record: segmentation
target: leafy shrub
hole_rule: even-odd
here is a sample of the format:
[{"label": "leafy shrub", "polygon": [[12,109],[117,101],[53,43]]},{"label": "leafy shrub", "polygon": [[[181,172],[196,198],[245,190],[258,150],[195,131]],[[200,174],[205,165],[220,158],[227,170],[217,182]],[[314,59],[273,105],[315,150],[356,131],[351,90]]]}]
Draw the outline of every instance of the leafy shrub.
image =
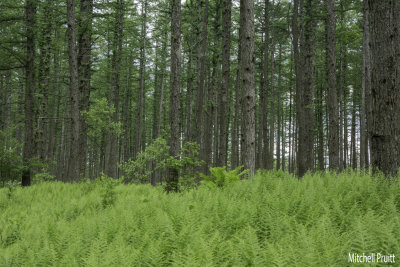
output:
[{"label": "leafy shrub", "polygon": [[194,177],[194,168],[203,164],[203,162],[198,159],[199,151],[199,145],[193,142],[188,142],[182,147],[178,156],[174,157],[169,155],[169,146],[166,140],[162,138],[157,138],[143,151],[137,154],[136,160],[132,159],[120,165],[120,167],[125,173],[125,180],[129,182],[144,183],[149,182],[153,173],[157,170],[166,170],[169,168],[173,168],[177,170],[184,181],[183,185],[192,178],[190,177]]},{"label": "leafy shrub", "polygon": [[114,188],[118,185],[122,183],[123,177],[119,179],[115,179],[108,176],[103,173],[102,173],[100,177],[96,179],[95,183],[101,188],[101,197],[102,201],[101,201],[103,208],[105,208],[113,205],[116,199],[116,194],[114,190]]},{"label": "leafy shrub", "polygon": [[20,152],[22,147],[13,136],[15,129],[11,128],[4,131],[0,131],[0,182],[1,182],[0,186],[5,186],[7,182],[11,182],[20,179],[24,166],[23,167],[22,157]]},{"label": "leafy shrub", "polygon": [[202,182],[205,185],[209,187],[223,187],[229,184],[239,181],[240,177],[244,175],[248,172],[247,170],[241,171],[242,170],[244,166],[238,166],[236,169],[228,171],[226,170],[226,166],[222,167],[216,167],[210,168],[210,172],[212,174],[209,176],[202,174],[199,175],[204,179]]}]

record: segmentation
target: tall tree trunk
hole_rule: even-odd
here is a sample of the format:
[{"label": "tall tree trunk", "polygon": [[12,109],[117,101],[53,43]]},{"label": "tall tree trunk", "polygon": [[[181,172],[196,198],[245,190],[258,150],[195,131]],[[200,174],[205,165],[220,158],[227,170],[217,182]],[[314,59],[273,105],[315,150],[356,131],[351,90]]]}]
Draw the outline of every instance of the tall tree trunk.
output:
[{"label": "tall tree trunk", "polygon": [[268,76],[268,72],[269,40],[269,0],[265,0],[264,18],[264,47],[263,78],[264,76],[262,91],[263,96],[261,106],[262,104],[261,110],[262,114],[261,115],[263,124],[261,125],[262,129],[262,137],[263,141],[262,150],[263,148],[262,157],[262,163],[263,161],[262,167],[266,169],[271,167],[270,156],[269,138],[268,127],[268,80],[269,82]]},{"label": "tall tree trunk", "polygon": [[[173,0],[172,3],[171,28],[171,63],[170,86],[170,122],[171,136],[169,141],[170,149],[170,155],[174,157],[178,157],[180,146],[180,108],[180,99],[179,94],[180,90],[181,52],[181,4],[180,0]],[[179,190],[178,183],[178,170],[174,168],[170,168],[169,171],[166,188],[167,192],[177,191]]]},{"label": "tall tree trunk", "polygon": [[35,89],[35,32],[36,0],[27,0],[25,8],[26,36],[26,49],[27,61],[25,67],[25,73],[26,75],[25,84],[25,133],[23,149],[23,160],[25,167],[22,174],[22,180],[21,182],[22,186],[29,186],[31,183],[31,170],[30,161],[34,154],[33,147],[33,114],[34,98],[33,96]]},{"label": "tall tree trunk", "polygon": [[360,168],[363,169],[365,168],[368,169],[369,162],[368,151],[368,139],[367,118],[368,108],[370,104],[368,100],[368,95],[371,89],[370,64],[369,31],[369,10],[367,0],[364,0],[363,15],[364,22],[363,27],[363,59],[362,82],[361,104],[360,123]]},{"label": "tall tree trunk", "polygon": [[272,170],[274,166],[274,159],[275,131],[275,103],[276,99],[275,90],[275,59],[274,55],[275,51],[274,37],[272,34],[271,39],[271,71],[270,75],[271,75],[270,97],[270,118],[269,125],[270,123],[269,144],[269,153],[270,151],[267,169]]},{"label": "tall tree trunk", "polygon": [[[233,124],[232,129],[232,150],[231,154],[232,154],[231,164],[232,169],[234,169],[239,166],[239,133],[240,113],[240,66],[238,63],[238,68],[236,72],[235,93],[235,107]],[[240,51],[238,57],[238,62],[240,62]]]},{"label": "tall tree trunk", "polygon": [[75,0],[67,0],[67,13],[68,35],[68,46],[70,83],[69,86],[71,106],[70,113],[71,121],[70,150],[69,155],[67,175],[66,177],[68,181],[76,181],[80,178],[79,173],[79,149],[80,118],[79,106],[80,100],[77,53],[76,38],[75,8]]},{"label": "tall tree trunk", "polygon": [[240,63],[241,83],[242,95],[241,99],[242,109],[241,138],[241,159],[242,163],[246,169],[249,169],[250,174],[253,174],[255,170],[255,107],[256,103],[255,92],[255,66],[254,43],[254,2],[251,0],[240,0],[240,31],[241,59]]},{"label": "tall tree trunk", "polygon": [[[200,151],[204,150],[203,145],[203,140],[202,140],[204,132],[202,128],[204,116],[204,98],[205,92],[204,88],[206,71],[208,30],[207,32],[208,24],[208,11],[209,1],[205,0],[204,10],[204,14],[202,17],[202,12],[204,0],[198,0],[198,35],[197,40],[198,44],[197,49],[198,53],[197,66],[197,75],[198,73],[197,82],[197,90],[196,115],[197,121],[194,125],[194,130],[193,132],[194,136],[193,140],[197,142],[200,146]],[[203,157],[202,160],[206,160]],[[204,155],[204,153],[199,153]]]},{"label": "tall tree trunk", "polygon": [[352,108],[351,131],[351,167],[354,169],[358,168],[357,167],[357,162],[356,143],[356,94],[354,90],[352,93],[352,97],[353,103]]},{"label": "tall tree trunk", "polygon": [[79,159],[79,172],[81,177],[86,175],[86,171],[88,147],[87,140],[88,127],[85,119],[81,113],[89,111],[89,101],[91,86],[91,56],[92,32],[93,0],[81,0],[80,5],[79,33],[78,36],[78,54],[79,88],[81,99],[80,98],[79,109],[81,114],[80,119],[80,123],[79,144],[80,148],[78,157]]},{"label": "tall tree trunk", "polygon": [[143,136],[143,131],[145,131],[144,111],[145,99],[145,51],[146,39],[147,17],[147,0],[144,0],[144,3],[142,3],[142,16],[141,35],[140,58],[139,81],[138,103],[137,106],[138,114],[137,118],[136,127],[136,153],[141,152],[144,148],[143,146],[144,140],[142,140]]},{"label": "tall tree trunk", "polygon": [[368,0],[369,8],[370,36],[371,60],[371,115],[370,122],[371,146],[372,166],[375,173],[379,170],[388,176],[397,176],[400,165],[400,81],[399,75],[400,71],[400,35],[400,2],[388,0],[376,1]]},{"label": "tall tree trunk", "polygon": [[[110,94],[110,101],[114,107],[114,111],[112,115],[112,121],[116,123],[118,122],[119,106],[120,73],[122,54],[123,30],[124,6],[124,0],[118,0],[116,6],[117,10],[115,20],[114,38],[112,62],[112,80]],[[117,158],[119,154],[118,151],[118,147],[117,134],[113,132],[107,132],[106,145],[105,174],[113,178],[118,178]]]},{"label": "tall tree trunk", "polygon": [[327,40],[327,64],[328,92],[328,102],[329,124],[328,144],[329,158],[329,169],[335,171],[339,171],[339,140],[338,136],[339,132],[338,123],[338,113],[337,94],[336,71],[336,27],[335,4],[335,0],[327,0],[326,2],[328,13],[326,24]]},{"label": "tall tree trunk", "polygon": [[[298,9],[298,0],[295,0],[293,22],[293,39],[295,55],[296,75],[296,98],[297,120],[298,133],[296,163],[297,161],[297,174],[299,178],[303,177],[306,172],[313,169],[313,149],[314,133],[313,96],[313,82],[314,40],[315,21],[313,19],[313,9],[312,0],[306,0],[304,11],[304,26],[300,39],[300,44],[301,48],[299,54],[298,39],[298,27],[297,23]],[[300,10],[303,11],[302,4],[304,0],[300,0]]]},{"label": "tall tree trunk", "polygon": [[231,12],[232,0],[223,0],[222,3],[223,8],[222,11],[222,85],[220,91],[219,99],[220,103],[218,107],[218,112],[219,120],[218,118],[219,136],[219,144],[217,160],[217,166],[225,166],[227,163],[227,146],[226,139],[228,135],[227,128],[227,103],[230,81],[230,40],[231,18]]},{"label": "tall tree trunk", "polygon": [[279,55],[278,76],[278,80],[277,97],[278,106],[277,107],[277,140],[276,153],[277,163],[276,168],[277,170],[281,169],[281,133],[283,133],[281,130],[281,125],[282,121],[281,114],[281,90],[282,92],[281,84],[282,76],[281,78],[282,58],[282,47],[280,43],[279,46]]}]

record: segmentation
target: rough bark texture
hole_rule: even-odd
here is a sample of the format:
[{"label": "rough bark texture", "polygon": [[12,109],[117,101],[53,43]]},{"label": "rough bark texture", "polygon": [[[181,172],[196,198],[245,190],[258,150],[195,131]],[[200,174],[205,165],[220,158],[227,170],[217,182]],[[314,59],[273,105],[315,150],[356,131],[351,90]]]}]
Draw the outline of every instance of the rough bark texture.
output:
[{"label": "rough bark texture", "polygon": [[240,32],[241,54],[240,66],[242,95],[241,99],[242,109],[241,136],[241,161],[245,168],[248,169],[251,174],[255,172],[255,106],[256,102],[255,93],[255,66],[254,43],[254,2],[251,0],[240,0]]},{"label": "rough bark texture", "polygon": [[400,166],[400,66],[400,1],[384,0],[380,1],[368,0],[369,8],[370,35],[371,61],[371,116],[370,120],[371,148],[372,164],[374,172],[378,170],[382,171],[387,176],[397,176],[399,166]]},{"label": "rough bark texture", "polygon": [[277,161],[276,168],[277,170],[281,169],[281,133],[284,133],[281,130],[282,117],[281,116],[282,112],[281,111],[281,80],[282,82],[281,70],[282,64],[281,66],[282,58],[282,47],[280,43],[279,45],[279,55],[278,76],[278,86],[276,94],[277,102],[278,102],[277,111],[277,135],[276,156],[276,163]]},{"label": "rough bark texture", "polygon": [[[170,86],[170,122],[171,136],[169,141],[170,149],[170,155],[175,157],[179,154],[180,142],[179,138],[180,122],[180,99],[179,95],[180,89],[180,76],[181,66],[180,62],[181,56],[181,7],[180,0],[172,0],[171,34],[171,63]],[[167,192],[178,191],[178,170],[174,168],[170,168],[167,180],[167,184],[166,188]]]},{"label": "rough bark texture", "polygon": [[328,14],[326,25],[327,37],[327,68],[328,90],[328,102],[329,124],[328,139],[329,161],[329,170],[339,171],[339,142],[338,113],[337,95],[336,72],[336,28],[335,5],[335,0],[327,0],[326,2]]},{"label": "rough bark texture", "polygon": [[219,120],[218,118],[219,135],[217,163],[217,166],[225,166],[227,163],[227,146],[226,139],[228,135],[227,128],[227,105],[228,93],[230,82],[230,40],[231,18],[231,12],[232,0],[223,0],[222,19],[222,84],[219,97],[220,104],[218,107],[218,112]]},{"label": "rough bark texture", "polygon": [[270,129],[269,136],[269,151],[267,169],[272,170],[274,167],[275,135],[275,103],[276,99],[275,90],[275,59],[274,55],[275,51],[274,36],[272,36],[271,39],[271,69],[270,73],[271,77],[270,94],[270,116],[269,125]]},{"label": "rough bark texture", "polygon": [[67,0],[67,13],[68,35],[68,45],[69,67],[69,76],[70,74],[69,83],[70,81],[69,87],[71,108],[70,111],[71,123],[70,144],[70,148],[67,173],[66,179],[69,181],[77,181],[79,178],[79,148],[80,118],[79,106],[80,100],[77,54],[76,37],[75,8],[75,0]]}]

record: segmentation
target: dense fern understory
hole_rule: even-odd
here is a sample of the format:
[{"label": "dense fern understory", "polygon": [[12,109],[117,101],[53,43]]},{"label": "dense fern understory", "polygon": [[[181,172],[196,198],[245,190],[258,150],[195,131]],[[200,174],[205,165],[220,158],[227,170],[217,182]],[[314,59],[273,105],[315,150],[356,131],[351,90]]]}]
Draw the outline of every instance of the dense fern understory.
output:
[{"label": "dense fern understory", "polygon": [[389,186],[384,181],[355,173],[307,177],[300,181],[284,172],[257,174],[253,179],[240,181],[223,188],[201,188],[180,193],[166,195],[161,187],[153,187],[149,185],[115,185],[109,181],[68,184],[57,182],[47,182],[27,188],[0,189],[0,266],[348,266],[348,253],[369,253],[395,254],[400,252],[400,186],[396,181]]}]

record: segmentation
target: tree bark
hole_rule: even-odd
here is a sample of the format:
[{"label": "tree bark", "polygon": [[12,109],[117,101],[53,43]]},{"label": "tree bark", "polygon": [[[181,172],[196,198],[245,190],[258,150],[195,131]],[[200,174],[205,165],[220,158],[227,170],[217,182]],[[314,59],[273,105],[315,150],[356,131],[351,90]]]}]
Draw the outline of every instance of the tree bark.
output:
[{"label": "tree bark", "polygon": [[363,13],[364,24],[363,25],[363,59],[362,82],[361,104],[360,123],[360,169],[368,169],[369,162],[368,151],[368,139],[367,118],[368,108],[370,104],[368,100],[368,95],[371,89],[370,59],[369,36],[369,12],[367,0],[364,0]]},{"label": "tree bark", "polygon": [[[169,141],[170,149],[170,155],[174,157],[178,157],[180,146],[179,129],[180,131],[180,99],[179,95],[180,89],[180,77],[181,65],[180,61],[181,57],[181,4],[180,0],[172,0],[171,30],[171,63],[170,86],[170,122],[171,136]],[[178,183],[178,170],[175,168],[170,168],[169,171],[166,188],[167,192],[176,192],[179,190]]]},{"label": "tree bark", "polygon": [[338,135],[339,131],[338,122],[338,113],[337,94],[336,71],[336,27],[335,4],[335,0],[327,0],[326,2],[328,14],[326,25],[327,37],[327,62],[328,94],[328,102],[329,124],[328,140],[329,162],[329,169],[335,171],[339,171],[339,139]]},{"label": "tree bark", "polygon": [[25,167],[22,174],[22,178],[21,182],[22,186],[29,186],[31,183],[31,170],[30,161],[34,154],[33,147],[34,146],[33,139],[33,111],[34,99],[33,95],[35,90],[35,33],[36,0],[27,0],[25,8],[26,36],[26,51],[27,61],[25,67],[26,80],[25,81],[25,105],[24,109],[25,113],[25,133],[23,149],[23,162]]},{"label": "tree bark", "polygon": [[255,106],[256,102],[255,93],[255,66],[254,43],[254,2],[251,0],[240,0],[240,33],[241,55],[240,67],[242,96],[241,98],[242,110],[241,135],[241,160],[244,167],[249,170],[250,174],[254,174],[255,168]]},{"label": "tree bark", "polygon": [[79,106],[80,100],[78,69],[76,38],[75,8],[75,0],[67,0],[67,13],[68,35],[68,46],[70,83],[69,86],[71,106],[70,114],[71,120],[70,150],[69,155],[67,175],[66,177],[68,181],[76,181],[80,178],[79,173],[79,149],[80,118]]},{"label": "tree bark", "polygon": [[89,111],[89,100],[91,88],[91,56],[92,34],[93,0],[81,0],[80,5],[79,33],[78,36],[78,62],[79,82],[80,102],[79,104],[80,116],[79,151],[79,173],[82,178],[86,175],[86,171],[88,147],[87,141],[88,127],[85,118],[81,113]]},{"label": "tree bark", "polygon": [[262,115],[261,113],[262,121],[262,137],[263,141],[262,148],[262,163],[263,161],[262,167],[266,169],[271,166],[270,157],[269,137],[268,128],[268,83],[269,81],[268,76],[268,72],[269,40],[269,0],[265,0],[264,18],[264,47],[263,78],[264,76],[262,91],[263,96],[261,105],[262,105],[261,109]]},{"label": "tree bark", "polygon": [[225,166],[227,163],[227,146],[226,139],[228,135],[227,128],[227,103],[230,81],[230,41],[231,19],[231,12],[232,0],[223,0],[222,19],[222,86],[221,86],[219,99],[220,103],[218,107],[218,112],[219,120],[218,118],[219,135],[217,163],[217,166]]},{"label": "tree bark", "polygon": [[[110,94],[110,102],[114,107],[114,111],[111,117],[112,121],[116,123],[119,121],[118,115],[119,113],[119,101],[120,79],[120,73],[122,54],[123,30],[124,6],[123,0],[117,0],[117,7],[115,21],[113,52],[112,61],[112,80]],[[113,132],[108,132],[106,140],[106,150],[105,157],[106,155],[105,166],[105,174],[113,178],[118,178],[118,169],[117,165],[118,157],[118,148],[117,133]]]},{"label": "tree bark", "polygon": [[368,0],[369,10],[370,33],[371,63],[371,113],[370,124],[372,164],[374,173],[380,170],[387,176],[397,176],[400,163],[400,75],[400,31],[400,1],[385,0],[379,1]]}]

